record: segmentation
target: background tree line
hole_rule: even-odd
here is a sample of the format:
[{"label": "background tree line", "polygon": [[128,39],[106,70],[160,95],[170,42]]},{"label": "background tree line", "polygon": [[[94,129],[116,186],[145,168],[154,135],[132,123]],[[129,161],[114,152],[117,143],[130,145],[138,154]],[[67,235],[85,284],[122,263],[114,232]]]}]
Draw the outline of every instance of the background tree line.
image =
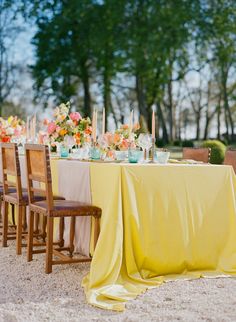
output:
[{"label": "background tree line", "polygon": [[[13,12],[20,11],[28,22],[37,28],[32,40],[35,50],[35,63],[30,66],[34,82],[35,102],[46,107],[52,100],[56,103],[72,99],[76,107],[85,115],[90,115],[94,107],[101,111],[105,107],[108,123],[112,118],[116,125],[125,122],[130,110],[134,109],[136,116],[140,116],[144,127],[150,129],[152,108],[156,109],[158,137],[167,143],[191,137],[197,139],[207,138],[211,135],[231,141],[235,140],[234,125],[236,118],[235,110],[236,92],[236,2],[232,0],[90,0],[40,0],[30,1],[26,0],[12,1],[0,0],[8,4]],[[0,54],[0,105],[4,88],[1,82],[2,67]],[[1,26],[0,31],[0,53],[1,49]]]}]

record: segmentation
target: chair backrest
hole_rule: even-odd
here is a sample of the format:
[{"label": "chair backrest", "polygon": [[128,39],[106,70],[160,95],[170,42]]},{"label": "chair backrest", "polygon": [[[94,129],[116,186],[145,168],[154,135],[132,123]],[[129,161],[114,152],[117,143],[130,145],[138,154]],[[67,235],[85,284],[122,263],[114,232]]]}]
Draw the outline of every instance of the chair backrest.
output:
[{"label": "chair backrest", "polygon": [[183,148],[183,159],[189,159],[197,161],[201,161],[205,163],[207,163],[210,161],[211,149],[209,148]]},{"label": "chair backrest", "polygon": [[226,165],[231,165],[233,168],[236,174],[236,149],[228,149],[225,154],[224,163]]},{"label": "chair backrest", "polygon": [[9,186],[12,186],[16,188],[17,197],[18,201],[22,200],[22,193],[21,174],[19,158],[18,149],[17,145],[14,143],[1,143],[1,156],[2,168],[3,188],[4,194],[8,194],[9,192]]},{"label": "chair backrest", "polygon": [[[51,173],[49,151],[48,146],[44,145],[32,144],[25,144],[26,159],[27,179],[28,192],[29,196],[29,203],[32,204],[36,201],[35,194],[39,194],[46,197],[47,205],[49,212],[53,207],[52,181]],[[39,182],[40,188],[35,188],[34,185],[35,182]]]}]

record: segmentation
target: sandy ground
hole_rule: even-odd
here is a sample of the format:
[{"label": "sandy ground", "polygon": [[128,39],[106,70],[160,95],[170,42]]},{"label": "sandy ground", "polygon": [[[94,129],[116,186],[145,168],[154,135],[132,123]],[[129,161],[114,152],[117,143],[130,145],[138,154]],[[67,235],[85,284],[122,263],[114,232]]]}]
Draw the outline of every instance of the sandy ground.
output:
[{"label": "sandy ground", "polygon": [[9,248],[0,248],[0,321],[9,322],[22,321],[51,321],[55,322],[78,321],[124,321],[128,322],[141,321],[195,321],[236,321],[236,279],[232,278],[206,279],[201,279],[189,281],[178,281],[166,283],[155,289],[150,290],[127,304],[126,312],[119,313],[99,309],[89,306],[86,302],[83,290],[80,285],[82,277],[89,271],[89,264],[58,266],[54,267],[53,273],[49,275],[44,274],[44,255],[36,255],[34,262],[26,263],[25,249],[22,256],[15,256],[15,248],[12,244]]}]

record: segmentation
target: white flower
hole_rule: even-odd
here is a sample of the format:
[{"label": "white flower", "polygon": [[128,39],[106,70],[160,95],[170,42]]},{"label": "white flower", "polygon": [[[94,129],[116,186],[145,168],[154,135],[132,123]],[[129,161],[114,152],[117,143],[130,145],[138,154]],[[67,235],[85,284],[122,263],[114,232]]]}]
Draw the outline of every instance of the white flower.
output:
[{"label": "white flower", "polygon": [[73,126],[74,124],[72,120],[70,119],[68,120],[67,120],[66,124],[70,125],[68,126]]},{"label": "white flower", "polygon": [[63,103],[59,105],[60,111],[60,113],[64,114],[68,114],[69,110],[70,109],[66,106],[67,105]]},{"label": "white flower", "polygon": [[9,126],[6,130],[6,134],[9,135],[13,135],[14,133],[14,129],[10,127]]}]

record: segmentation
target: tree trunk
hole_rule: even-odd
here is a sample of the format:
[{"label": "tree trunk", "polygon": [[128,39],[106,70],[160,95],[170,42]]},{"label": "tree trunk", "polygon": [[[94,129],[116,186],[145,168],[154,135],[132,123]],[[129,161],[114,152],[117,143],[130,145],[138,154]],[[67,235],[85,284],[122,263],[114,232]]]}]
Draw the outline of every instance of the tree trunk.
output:
[{"label": "tree trunk", "polygon": [[92,116],[91,99],[90,90],[89,71],[86,60],[81,60],[83,61],[80,61],[81,74],[81,78],[83,86],[84,97],[83,98],[84,102],[83,111],[84,115],[87,115]]},{"label": "tree trunk", "polygon": [[220,100],[222,99],[219,99],[219,103],[217,109],[217,139],[220,140],[221,138],[221,123],[220,119],[221,115],[221,104]]},{"label": "tree trunk", "polygon": [[157,103],[157,114],[162,126],[163,135],[163,139],[164,143],[169,143],[169,139],[166,125],[164,117],[160,103]]},{"label": "tree trunk", "polygon": [[[222,85],[223,97],[225,113],[225,118],[228,124],[227,127],[227,129],[229,124],[230,125],[231,131],[231,140],[234,140],[234,123],[229,105],[228,98],[227,84],[228,74],[228,69],[224,70],[222,67]],[[229,135],[229,130],[228,128],[227,131]]]},{"label": "tree trunk", "polygon": [[200,138],[200,124],[201,116],[201,112],[199,109],[196,113],[196,140],[199,140]]},{"label": "tree trunk", "polygon": [[149,131],[151,130],[151,126],[150,122],[151,117],[149,116],[148,109],[146,105],[146,103],[144,89],[142,77],[136,74],[136,88],[135,86],[137,98],[138,104],[139,113],[143,116],[147,125]]},{"label": "tree trunk", "polygon": [[168,97],[169,116],[169,137],[170,141],[173,141],[175,137],[175,118],[173,104],[172,87],[172,82],[171,79],[168,83],[167,87]]},{"label": "tree trunk", "polygon": [[226,138],[228,142],[229,139],[229,131],[228,118],[226,110],[224,108],[224,116],[225,120],[226,132]]},{"label": "tree trunk", "polygon": [[209,126],[210,122],[210,118],[207,112],[205,127],[204,132],[204,139],[205,141],[208,137]]},{"label": "tree trunk", "polygon": [[117,121],[115,117],[111,101],[111,78],[108,65],[107,67],[106,65],[103,76],[103,102],[105,110],[106,119],[105,120],[105,127],[107,130],[108,126],[108,115],[111,113],[113,113],[114,118],[116,125],[117,123]]},{"label": "tree trunk", "polygon": [[231,140],[234,140],[234,124],[230,108],[229,109],[228,97],[227,90],[226,86],[224,86],[223,91],[224,102],[224,106],[226,113],[228,117],[229,124],[231,129]]}]

